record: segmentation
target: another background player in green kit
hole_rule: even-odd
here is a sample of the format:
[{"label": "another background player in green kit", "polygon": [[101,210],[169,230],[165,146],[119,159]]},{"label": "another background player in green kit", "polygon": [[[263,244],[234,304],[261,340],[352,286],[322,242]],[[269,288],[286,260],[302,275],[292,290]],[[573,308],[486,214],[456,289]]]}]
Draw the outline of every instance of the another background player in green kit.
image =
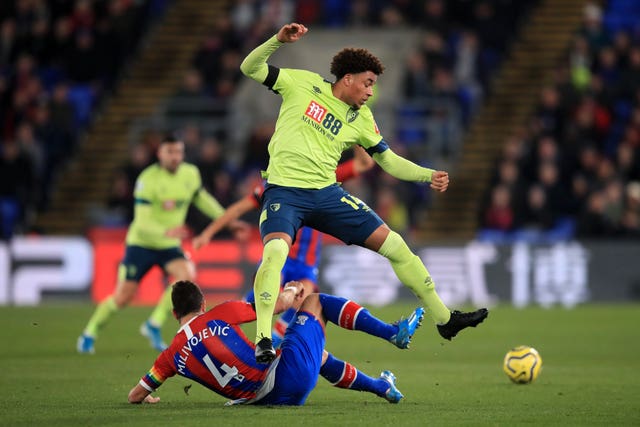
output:
[{"label": "another background player in green kit", "polygon": [[254,290],[256,299],[257,329],[255,357],[258,362],[269,363],[276,357],[271,338],[272,316],[279,288],[280,274],[297,231],[303,224],[338,238],[347,244],[355,244],[377,252],[388,259],[400,281],[411,289],[424,304],[437,325],[441,336],[449,340],[466,327],[475,326],[486,318],[488,312],[485,308],[469,313],[449,310],[437,295],[432,278],[422,262],[411,250],[401,236],[393,231],[362,201],[344,191],[336,182],[335,171],[342,152],[354,145],[361,145],[386,172],[399,179],[416,182],[429,182],[434,191],[445,191],[449,183],[448,173],[421,167],[395,154],[381,135],[370,109],[364,104],[373,94],[373,87],[384,68],[379,59],[364,49],[345,48],[332,58],[331,73],[337,78],[333,83],[310,71],[278,68],[266,62],[270,55],[285,43],[297,42],[308,30],[304,25],[294,23],[282,26],[277,34],[253,50],[241,64],[241,72],[282,96],[282,102],[274,133],[268,147],[270,158],[265,176],[267,180],[260,219],[260,230],[264,245],[262,263],[255,277]]},{"label": "another background player in green kit", "polygon": [[[127,232],[125,256],[119,267],[117,286],[113,294],[99,304],[77,342],[77,350],[82,353],[93,353],[98,332],[117,311],[125,306],[133,299],[139,283],[147,272],[156,264],[176,281],[183,280],[195,280],[196,273],[194,263],[184,254],[180,242],[190,234],[185,222],[189,206],[193,204],[213,220],[224,213],[224,209],[202,186],[200,172],[196,166],[184,162],[184,142],[169,135],[161,143],[157,152],[158,162],[146,168],[137,179],[134,194],[135,201],[134,218]],[[169,286],[148,319],[141,327],[141,333],[148,338],[155,349],[162,351],[166,346],[159,331],[171,311],[171,290]],[[241,223],[233,223],[232,228],[239,228]]]}]

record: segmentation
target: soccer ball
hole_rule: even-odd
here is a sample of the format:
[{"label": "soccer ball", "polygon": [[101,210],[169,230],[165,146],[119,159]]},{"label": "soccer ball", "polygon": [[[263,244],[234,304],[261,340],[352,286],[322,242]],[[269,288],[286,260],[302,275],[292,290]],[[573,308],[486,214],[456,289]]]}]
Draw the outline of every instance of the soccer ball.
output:
[{"label": "soccer ball", "polygon": [[533,347],[525,346],[519,346],[510,350],[505,356],[503,364],[503,369],[506,374],[514,383],[521,384],[527,384],[533,382],[539,375],[542,365],[542,360],[540,355]]}]

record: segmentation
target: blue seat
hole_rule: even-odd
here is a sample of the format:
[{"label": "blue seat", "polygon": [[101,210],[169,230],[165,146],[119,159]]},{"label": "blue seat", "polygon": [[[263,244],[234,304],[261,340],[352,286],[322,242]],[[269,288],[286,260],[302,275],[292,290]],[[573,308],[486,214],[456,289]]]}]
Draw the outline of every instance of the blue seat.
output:
[{"label": "blue seat", "polygon": [[13,236],[17,224],[20,218],[22,209],[17,199],[13,197],[0,197],[0,238],[8,240]]},{"label": "blue seat", "polygon": [[89,85],[76,84],[69,87],[69,101],[74,105],[76,126],[79,128],[84,128],[89,124],[95,100],[95,96],[92,87]]}]

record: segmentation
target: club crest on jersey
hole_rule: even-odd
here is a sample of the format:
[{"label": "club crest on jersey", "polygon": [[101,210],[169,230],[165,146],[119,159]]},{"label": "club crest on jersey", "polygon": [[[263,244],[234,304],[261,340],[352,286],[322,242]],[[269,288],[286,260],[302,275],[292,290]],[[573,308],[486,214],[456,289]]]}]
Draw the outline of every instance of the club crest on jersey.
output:
[{"label": "club crest on jersey", "polygon": [[306,110],[305,115],[318,123],[322,121],[327,112],[327,108],[321,105],[312,99]]},{"label": "club crest on jersey", "polygon": [[358,117],[359,113],[358,111],[353,109],[354,108],[349,108],[348,112],[347,110],[346,119],[348,123],[351,123],[352,122]]},{"label": "club crest on jersey", "polygon": [[298,315],[295,323],[300,325],[304,326],[306,322],[309,318],[308,316],[304,315]]},{"label": "club crest on jersey", "polygon": [[273,212],[277,212],[280,208],[281,207],[280,203],[274,203],[269,205],[270,208]]}]

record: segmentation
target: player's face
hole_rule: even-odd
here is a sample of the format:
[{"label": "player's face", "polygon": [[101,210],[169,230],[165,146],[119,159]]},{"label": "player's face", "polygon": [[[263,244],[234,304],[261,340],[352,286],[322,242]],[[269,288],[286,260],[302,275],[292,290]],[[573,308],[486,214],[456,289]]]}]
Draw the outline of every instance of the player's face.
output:
[{"label": "player's face", "polygon": [[175,172],[184,159],[184,143],[181,141],[177,141],[172,143],[165,143],[160,146],[158,150],[158,156],[159,162],[162,167],[166,169],[170,172]]},{"label": "player's face", "polygon": [[377,75],[370,71],[354,74],[348,74],[344,76],[347,89],[347,96],[349,104],[356,109],[362,107],[373,94],[373,87],[377,81]]}]

